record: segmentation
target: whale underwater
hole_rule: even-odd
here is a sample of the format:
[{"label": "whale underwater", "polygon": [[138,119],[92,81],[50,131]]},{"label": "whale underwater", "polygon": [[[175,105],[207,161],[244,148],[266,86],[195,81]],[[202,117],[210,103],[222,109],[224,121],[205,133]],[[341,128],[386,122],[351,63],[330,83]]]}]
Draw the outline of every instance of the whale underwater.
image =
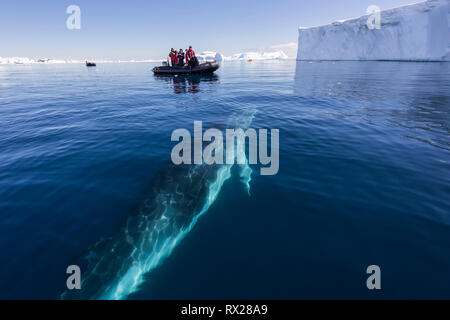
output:
[{"label": "whale underwater", "polygon": [[[226,164],[220,165],[185,165],[175,165],[170,162],[165,165],[156,175],[146,196],[136,211],[128,217],[125,226],[111,237],[103,239],[93,246],[80,265],[82,272],[81,290],[67,290],[61,295],[61,299],[81,299],[120,300],[137,291],[144,280],[144,276],[161,264],[171,253],[177,245],[192,229],[200,216],[207,212],[217,198],[224,183],[231,177],[233,165]],[[242,182],[250,193],[251,170],[248,164],[234,164],[239,167],[238,171]],[[248,127],[256,110],[248,110],[236,117],[232,117],[233,122],[241,123],[241,127]],[[236,152],[236,157],[247,157]]]}]

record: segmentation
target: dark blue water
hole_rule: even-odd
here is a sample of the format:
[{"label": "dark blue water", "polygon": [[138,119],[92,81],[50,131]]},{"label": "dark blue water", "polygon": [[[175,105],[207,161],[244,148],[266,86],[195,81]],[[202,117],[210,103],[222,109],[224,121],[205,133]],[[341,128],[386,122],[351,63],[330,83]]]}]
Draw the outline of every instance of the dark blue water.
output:
[{"label": "dark blue water", "polygon": [[[350,62],[300,63],[284,62],[225,63],[214,77],[190,78],[157,78],[150,73],[151,64],[101,64],[91,70],[79,65],[0,66],[0,298],[59,298],[66,289],[66,266],[80,263],[101,239],[117,236],[147,197],[149,187],[159,185],[158,175],[165,172],[173,144],[169,135],[177,128],[193,129],[193,120],[202,120],[206,126],[223,127],[236,117],[251,120],[251,128],[280,128],[280,170],[276,176],[260,176],[258,166],[253,167],[249,195],[235,165],[209,208],[162,263],[144,276],[138,290],[128,295],[131,299],[210,298],[294,299],[299,298],[450,298],[450,63]],[[366,286],[366,267],[374,264],[380,266],[382,291],[369,291]],[[113,273],[126,265],[119,254],[107,272]]]}]

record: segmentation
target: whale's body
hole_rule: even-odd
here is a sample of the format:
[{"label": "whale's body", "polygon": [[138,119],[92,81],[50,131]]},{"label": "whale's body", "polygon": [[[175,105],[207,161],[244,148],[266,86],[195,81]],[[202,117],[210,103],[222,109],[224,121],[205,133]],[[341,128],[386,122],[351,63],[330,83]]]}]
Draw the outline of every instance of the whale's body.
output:
[{"label": "whale's body", "polygon": [[[200,216],[205,213],[216,199],[225,181],[230,178],[232,165],[227,164],[219,165],[209,165],[205,164],[197,165],[175,165],[169,162],[156,176],[148,193],[136,213],[128,217],[126,224],[120,231],[110,238],[104,239],[96,244],[89,252],[82,267],[82,277],[81,290],[68,290],[62,294],[62,299],[100,299],[113,300],[124,299],[130,294],[136,291],[144,279],[144,275],[154,269],[169,255],[179,242],[193,227]],[[230,118],[231,123],[243,128],[248,127],[256,110],[250,109],[237,116]],[[240,173],[240,178],[249,191],[251,175],[251,170],[248,164],[239,165]],[[245,157],[245,154],[236,154],[236,157]]]},{"label": "whale's body", "polygon": [[87,257],[83,273],[82,290],[67,291],[62,298],[75,299],[122,299],[136,290],[143,279],[143,275],[156,267],[172,250],[188,231],[192,228],[199,216],[203,214],[215,200],[223,184],[230,176],[230,166],[204,165],[178,165],[168,164],[156,177],[152,187],[136,214],[131,215],[127,220],[126,225],[115,236],[101,241],[93,247]]}]

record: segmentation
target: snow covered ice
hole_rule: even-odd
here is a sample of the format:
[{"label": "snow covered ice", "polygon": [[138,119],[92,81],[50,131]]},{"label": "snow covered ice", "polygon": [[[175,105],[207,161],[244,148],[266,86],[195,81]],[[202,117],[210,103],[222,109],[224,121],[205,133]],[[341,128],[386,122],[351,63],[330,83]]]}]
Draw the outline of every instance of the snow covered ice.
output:
[{"label": "snow covered ice", "polygon": [[229,61],[238,60],[275,60],[286,59],[289,57],[282,51],[277,51],[273,52],[248,52],[236,54],[226,58],[225,60],[231,60]]},{"label": "snow covered ice", "polygon": [[225,60],[225,58],[222,54],[212,51],[205,51],[200,54],[196,55],[198,59],[200,62],[209,61],[215,60],[220,62]]},{"label": "snow covered ice", "polygon": [[381,29],[369,29],[367,25],[368,15],[358,18],[339,21],[323,26],[307,28],[299,27],[299,35],[297,60],[393,60],[416,61],[450,61],[450,0],[430,0],[423,2],[382,11],[381,12]]},{"label": "snow covered ice", "polygon": [[[85,60],[71,60],[53,59],[43,58],[39,59],[35,59],[24,57],[14,57],[4,58],[0,57],[0,65],[11,64],[20,65],[27,64],[85,64]],[[111,60],[93,59],[89,59],[98,63],[134,63],[155,62],[161,62],[163,59],[157,60]]]},{"label": "snow covered ice", "polygon": [[283,51],[267,52],[262,51],[258,52],[247,52],[235,54],[231,56],[225,56],[219,53],[211,51],[207,51],[196,55],[200,62],[216,60],[217,61],[229,61],[252,60],[273,60],[288,59],[288,57]]},{"label": "snow covered ice", "polygon": [[18,57],[4,58],[0,57],[0,64],[25,64],[34,63],[36,62],[32,59],[27,58],[23,57]]},{"label": "snow covered ice", "polygon": [[[197,55],[200,62],[211,61],[215,60],[219,62],[228,61],[253,60],[277,60],[288,59],[288,56],[283,51],[279,50],[280,51],[268,52],[263,51],[255,52],[247,52],[235,54],[231,56],[224,56],[223,54],[213,51],[205,51]],[[84,64],[85,60],[64,60],[42,59],[34,60],[36,59],[24,58],[20,57],[4,58],[0,57],[0,64],[34,64],[38,63],[49,64],[74,63],[80,63]],[[104,63],[137,62],[158,62],[165,61],[164,59],[154,60],[128,60],[124,61],[102,60],[93,59],[92,61],[99,63]]]}]

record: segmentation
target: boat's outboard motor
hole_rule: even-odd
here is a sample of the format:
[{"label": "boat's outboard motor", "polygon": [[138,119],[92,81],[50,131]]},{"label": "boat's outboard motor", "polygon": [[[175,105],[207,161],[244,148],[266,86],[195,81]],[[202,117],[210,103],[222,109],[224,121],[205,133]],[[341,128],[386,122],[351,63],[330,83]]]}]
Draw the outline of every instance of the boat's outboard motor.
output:
[{"label": "boat's outboard motor", "polygon": [[199,65],[199,61],[198,61],[197,57],[193,56],[195,57],[193,57],[189,60],[189,64],[187,64],[191,67],[195,67]]}]

